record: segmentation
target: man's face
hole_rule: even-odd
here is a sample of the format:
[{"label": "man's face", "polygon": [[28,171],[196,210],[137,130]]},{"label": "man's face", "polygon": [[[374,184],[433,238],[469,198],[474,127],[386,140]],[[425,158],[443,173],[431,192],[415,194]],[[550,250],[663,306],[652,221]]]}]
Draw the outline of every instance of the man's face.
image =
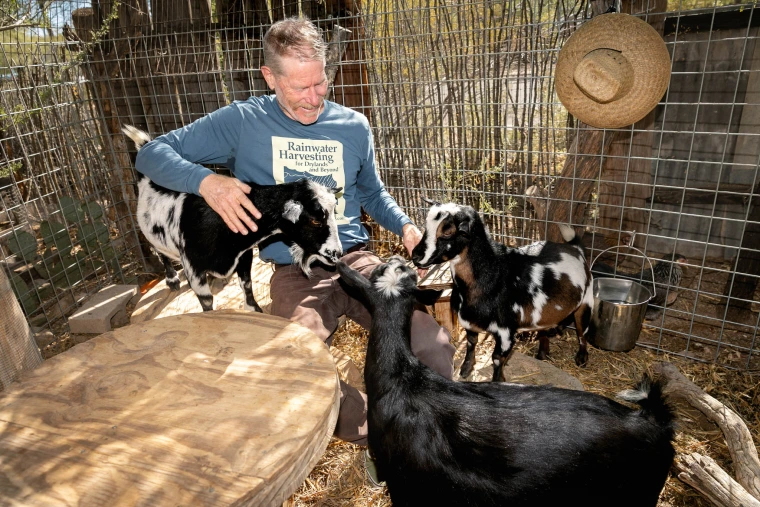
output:
[{"label": "man's face", "polygon": [[269,67],[263,66],[261,70],[270,88],[274,90],[278,101],[285,114],[290,118],[306,125],[316,122],[322,110],[328,86],[325,69],[324,61],[302,61],[296,57],[281,57],[282,75],[275,75]]}]

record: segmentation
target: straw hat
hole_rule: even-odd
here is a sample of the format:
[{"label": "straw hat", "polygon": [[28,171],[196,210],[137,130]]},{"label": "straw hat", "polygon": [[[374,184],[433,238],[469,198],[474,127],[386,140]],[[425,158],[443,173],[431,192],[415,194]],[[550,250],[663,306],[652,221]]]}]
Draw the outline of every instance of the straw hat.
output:
[{"label": "straw hat", "polygon": [[596,16],[578,29],[565,43],[559,54],[555,76],[555,85],[559,99],[569,112],[581,121],[597,128],[616,128],[632,124],[646,116],[661,99],[669,84],[671,63],[668,51],[662,38],[651,26],[641,19],[623,13],[611,13]]}]

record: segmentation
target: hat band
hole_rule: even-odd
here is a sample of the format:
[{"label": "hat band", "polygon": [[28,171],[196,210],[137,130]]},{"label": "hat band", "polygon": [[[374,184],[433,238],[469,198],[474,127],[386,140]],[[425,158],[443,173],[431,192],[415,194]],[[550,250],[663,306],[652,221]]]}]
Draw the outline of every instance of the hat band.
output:
[{"label": "hat band", "polygon": [[633,67],[626,57],[619,51],[607,48],[593,50],[586,54],[576,67],[573,76],[574,81],[580,90],[593,101],[601,104],[605,104],[619,99],[628,93],[632,86],[634,77]]}]

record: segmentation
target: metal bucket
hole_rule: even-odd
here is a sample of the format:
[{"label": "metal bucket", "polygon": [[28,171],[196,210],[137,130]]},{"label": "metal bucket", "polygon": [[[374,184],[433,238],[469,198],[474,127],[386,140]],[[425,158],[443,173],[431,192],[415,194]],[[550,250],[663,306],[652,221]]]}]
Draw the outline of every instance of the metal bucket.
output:
[{"label": "metal bucket", "polygon": [[[593,284],[594,308],[592,314],[589,336],[589,341],[598,348],[611,351],[628,351],[634,348],[641,330],[648,303],[654,295],[646,287],[632,280],[615,278],[595,278]],[[639,252],[649,262],[653,281],[654,275],[652,264],[648,257],[639,250],[633,247],[627,247]],[[618,246],[609,248],[601,252],[592,262],[592,266],[602,253]]]}]

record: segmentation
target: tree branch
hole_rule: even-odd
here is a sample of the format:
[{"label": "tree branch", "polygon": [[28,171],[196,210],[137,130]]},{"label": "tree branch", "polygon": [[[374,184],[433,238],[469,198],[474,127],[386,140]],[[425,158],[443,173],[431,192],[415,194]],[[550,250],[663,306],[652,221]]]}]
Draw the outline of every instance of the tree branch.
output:
[{"label": "tree branch", "polygon": [[0,26],[0,32],[19,28],[34,27],[39,26],[35,23],[26,23],[27,17],[29,16],[25,16],[20,19],[9,25]]},{"label": "tree branch", "polygon": [[681,398],[700,411],[710,420],[719,426],[724,435],[734,466],[737,481],[751,496],[760,501],[760,460],[751,434],[740,416],[687,379],[672,363],[661,362],[653,365],[653,370],[667,380],[665,388],[666,393]]},{"label": "tree branch", "polygon": [[675,464],[679,471],[678,478],[696,489],[715,505],[719,507],[733,507],[737,506],[750,507],[760,507],[760,502],[750,494],[732,478],[711,458],[697,453],[682,456]]}]

